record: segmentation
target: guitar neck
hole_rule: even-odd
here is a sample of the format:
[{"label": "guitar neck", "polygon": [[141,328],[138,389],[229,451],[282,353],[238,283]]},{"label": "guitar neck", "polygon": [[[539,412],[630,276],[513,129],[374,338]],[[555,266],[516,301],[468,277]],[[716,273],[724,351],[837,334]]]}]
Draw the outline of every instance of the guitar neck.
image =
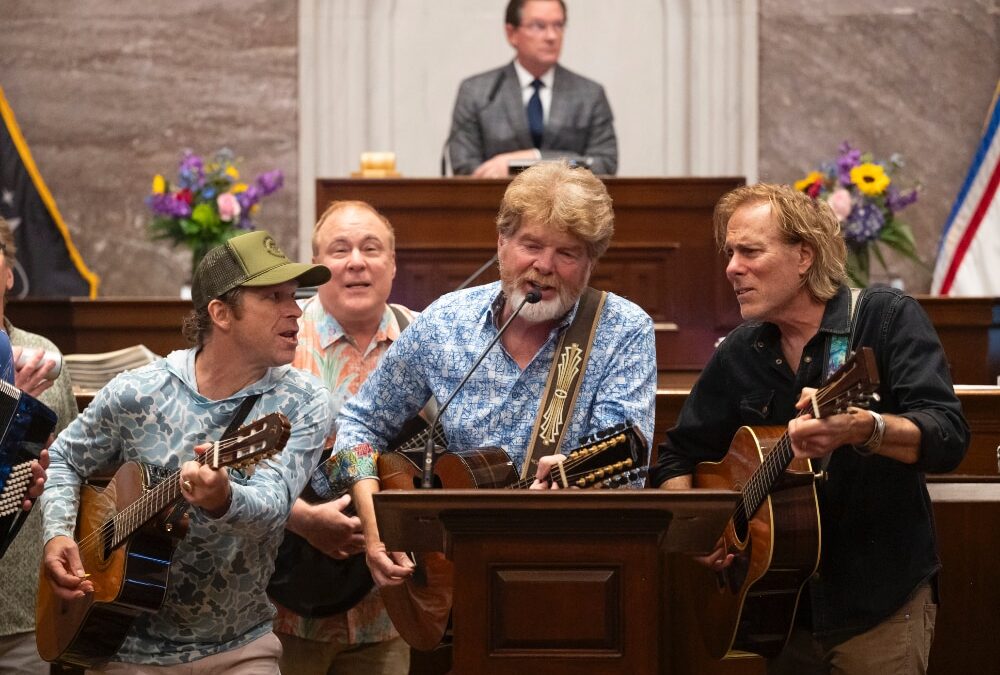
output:
[{"label": "guitar neck", "polygon": [[124,509],[115,514],[101,529],[105,532],[113,533],[110,542],[110,548],[114,548],[122,544],[164,510],[181,502],[182,498],[180,491],[179,470],[171,473],[165,478]]},{"label": "guitar neck", "polygon": [[741,497],[737,503],[734,520],[738,526],[745,525],[761,505],[770,493],[776,481],[789,466],[794,456],[788,432],[786,430],[748,480],[741,492]]}]

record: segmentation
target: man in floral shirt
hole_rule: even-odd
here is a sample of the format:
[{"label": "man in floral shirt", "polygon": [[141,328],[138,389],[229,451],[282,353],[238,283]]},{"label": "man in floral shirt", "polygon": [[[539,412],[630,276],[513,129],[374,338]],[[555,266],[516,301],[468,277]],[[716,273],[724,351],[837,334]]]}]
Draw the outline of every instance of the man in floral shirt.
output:
[{"label": "man in floral shirt", "polygon": [[[289,366],[296,351],[300,309],[293,296],[298,285],[321,285],[330,278],[326,267],[291,263],[265,231],[244,234],[209,252],[196,270],[192,291],[195,312],[185,322],[185,333],[197,346],[114,378],[53,444],[50,478],[42,498],[45,546],[43,557],[44,571],[55,594],[67,600],[95,591],[95,581],[87,576],[73,535],[82,480],[98,471],[132,459],[180,471],[180,491],[190,506],[190,528],[173,555],[165,601],[159,610],[138,615],[113,660],[99,672],[213,673],[226,672],[277,674],[281,647],[271,628],[273,609],[264,594],[291,505],[316,465],[331,424],[329,393],[314,377]],[[291,421],[291,434],[282,452],[258,464],[249,476],[195,463],[195,446],[218,440],[246,398],[259,395],[246,420],[279,411]]]},{"label": "man in floral shirt", "polygon": [[[355,393],[401,332],[397,311],[408,321],[413,315],[403,307],[386,305],[395,273],[394,236],[390,223],[366,202],[335,201],[320,218],[313,232],[313,261],[327,266],[333,278],[318,289],[318,294],[306,302],[300,323],[299,346],[292,364],[320,376],[332,392],[335,413]],[[405,675],[409,667],[409,648],[394,629],[376,589],[344,613],[314,618],[303,617],[277,603],[278,613],[274,626],[284,648],[281,664],[283,672],[321,675],[350,673],[392,675]],[[350,498],[344,497],[315,505],[297,499],[287,528],[303,537],[316,548],[339,560],[364,551],[359,519],[343,514]]]}]

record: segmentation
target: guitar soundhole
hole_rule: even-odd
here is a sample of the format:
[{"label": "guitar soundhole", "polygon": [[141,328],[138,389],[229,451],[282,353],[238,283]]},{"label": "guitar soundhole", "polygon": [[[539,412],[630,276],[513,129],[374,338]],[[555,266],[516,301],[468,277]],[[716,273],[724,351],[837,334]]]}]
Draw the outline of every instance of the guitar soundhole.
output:
[{"label": "guitar soundhole", "polygon": [[106,523],[101,532],[101,557],[102,561],[106,561],[111,555],[115,540],[114,533],[114,520],[112,519]]}]

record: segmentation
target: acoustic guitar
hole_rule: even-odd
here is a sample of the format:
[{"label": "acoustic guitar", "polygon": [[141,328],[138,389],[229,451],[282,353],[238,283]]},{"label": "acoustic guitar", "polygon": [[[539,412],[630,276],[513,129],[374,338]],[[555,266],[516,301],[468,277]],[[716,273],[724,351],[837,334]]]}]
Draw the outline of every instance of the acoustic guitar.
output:
[{"label": "acoustic guitar", "polygon": [[[78,599],[64,600],[57,596],[50,585],[43,562],[36,611],[36,637],[39,654],[46,660],[86,667],[94,667],[106,661],[118,651],[135,618],[142,612],[154,612],[161,606],[166,595],[171,558],[177,545],[187,532],[186,503],[180,493],[179,472],[136,462],[125,462],[104,489],[84,485],[80,491],[81,503],[77,519],[76,538],[83,566],[94,585],[94,592]],[[233,436],[218,442],[196,460],[213,468],[249,466],[280,451],[288,440],[291,425],[284,415],[275,412],[241,428]]]},{"label": "acoustic guitar", "polygon": [[[738,490],[741,494],[734,513],[721,537],[727,552],[735,555],[731,565],[720,571],[711,571],[694,564],[700,583],[697,606],[704,640],[709,654],[718,659],[752,653],[771,658],[781,652],[793,627],[795,614],[803,586],[818,568],[820,552],[820,524],[813,469],[808,459],[794,458],[790,440],[785,427],[743,427],[738,430],[723,461],[699,463],[694,475],[694,487]],[[878,374],[873,351],[865,346],[845,363],[813,396],[813,404],[807,411],[817,418],[845,412],[850,407],[863,407],[877,397]]]},{"label": "acoustic guitar", "polygon": [[[408,644],[421,651],[431,651],[441,643],[447,630],[452,605],[453,567],[442,552],[413,553],[415,572],[402,585],[381,587],[380,594],[395,628]],[[617,425],[586,438],[580,446],[569,452],[562,464],[564,475],[554,470],[552,480],[559,480],[562,487],[594,488],[614,488],[627,485],[645,476],[648,456],[647,442],[634,425]],[[534,478],[520,479],[510,457],[501,448],[480,448],[471,450],[439,453],[434,466],[434,486],[447,489],[529,488]],[[381,489],[419,489],[422,481],[422,452],[398,452],[379,455],[378,464]]]}]

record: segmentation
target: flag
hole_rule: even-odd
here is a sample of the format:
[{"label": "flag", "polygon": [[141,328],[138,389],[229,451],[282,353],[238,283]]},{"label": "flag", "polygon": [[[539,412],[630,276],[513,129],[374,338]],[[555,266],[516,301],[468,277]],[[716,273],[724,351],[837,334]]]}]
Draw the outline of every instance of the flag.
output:
[{"label": "flag", "polygon": [[0,127],[0,213],[12,229],[17,247],[17,263],[14,270],[15,284],[10,293],[11,297],[40,296],[56,297],[77,296],[96,297],[99,278],[88,269],[72,241],[68,230],[49,191],[37,169],[1,87],[0,88],[0,113],[3,123]]},{"label": "flag", "polygon": [[942,234],[931,289],[934,294],[958,296],[1000,296],[1000,198],[996,197],[1000,178],[1000,108],[998,97],[1000,88],[998,84],[982,138],[979,144],[969,171],[963,183]]}]

